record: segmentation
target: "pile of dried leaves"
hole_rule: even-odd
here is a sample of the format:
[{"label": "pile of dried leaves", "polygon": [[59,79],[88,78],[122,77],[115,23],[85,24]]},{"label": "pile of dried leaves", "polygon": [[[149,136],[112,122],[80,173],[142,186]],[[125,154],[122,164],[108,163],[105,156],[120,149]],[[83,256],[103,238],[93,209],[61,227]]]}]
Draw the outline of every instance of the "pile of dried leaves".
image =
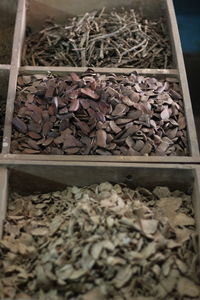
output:
[{"label": "pile of dried leaves", "polygon": [[15,153],[34,154],[44,154],[123,155],[152,155],[161,156],[188,155],[187,144],[186,123],[184,115],[184,107],[180,87],[175,77],[164,80],[140,76],[135,73],[128,75],[101,75],[95,73],[90,69],[80,76],[74,73],[61,77],[50,74],[48,76],[43,74],[19,76],[13,123],[13,131],[11,152]]},{"label": "pile of dried leaves", "polygon": [[17,194],[12,194],[9,204],[7,217],[4,226],[4,235],[0,243],[0,298],[36,299],[41,300],[46,299],[59,300],[63,299],[102,300],[108,299],[123,300],[146,300],[165,299],[170,300],[179,299],[184,300],[199,299],[199,266],[197,257],[198,249],[198,244],[193,211],[190,196],[180,191],[170,192],[167,187],[157,187],[151,192],[144,188],[130,189],[124,185],[113,185],[108,182],[83,188],[69,187],[65,191],[27,196],[21,196]]},{"label": "pile of dried leaves", "polygon": [[46,21],[41,31],[30,34],[30,27],[28,31],[29,33],[25,41],[22,58],[22,63],[25,65],[59,66],[106,67],[125,67],[148,68],[172,68],[172,53],[165,22],[162,19],[150,20],[137,13],[132,9],[128,11],[123,9],[119,13],[114,9],[107,13],[103,7],[102,11],[96,11],[72,18],[67,19],[66,24],[62,25],[56,24],[51,20]]}]

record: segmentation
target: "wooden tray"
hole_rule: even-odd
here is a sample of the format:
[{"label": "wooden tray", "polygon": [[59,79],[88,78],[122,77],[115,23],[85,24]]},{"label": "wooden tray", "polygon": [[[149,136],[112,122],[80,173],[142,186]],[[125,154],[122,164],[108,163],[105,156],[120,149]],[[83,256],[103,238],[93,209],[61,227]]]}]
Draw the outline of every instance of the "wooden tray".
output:
[{"label": "wooden tray", "polygon": [[[49,71],[62,74],[68,72],[83,72],[87,68],[59,67],[43,67],[21,66],[21,55],[26,26],[29,25],[34,28],[40,27],[46,16],[52,16],[56,20],[63,21],[67,16],[71,16],[95,9],[99,9],[105,6],[108,8],[113,7],[113,0],[85,0],[84,2],[80,0],[53,0],[49,1],[41,0],[19,0],[15,29],[12,58],[10,69],[10,78],[8,91],[6,115],[4,131],[4,136],[2,152],[0,155],[0,163],[8,160],[13,161],[19,160],[32,161],[81,161],[79,162],[90,161],[127,162],[164,163],[196,163],[200,162],[198,145],[193,114],[186,75],[184,63],[179,36],[173,4],[172,0],[115,0],[114,6],[117,8],[122,6],[130,8],[141,7],[148,16],[157,16],[164,15],[167,19],[168,27],[173,53],[174,69],[140,69],[128,68],[124,69],[120,68],[96,68],[95,71],[103,73],[128,73],[132,71],[136,71],[140,74],[145,74],[151,76],[165,77],[175,76],[179,79],[181,86],[183,95],[187,125],[189,149],[189,156],[175,156],[165,157],[157,156],[153,157],[141,156],[103,156],[91,155],[87,156],[69,155],[34,155],[12,154],[10,152],[11,135],[12,125],[11,125],[16,92],[17,76],[21,73],[39,73]],[[26,11],[26,5],[28,8]]]},{"label": "wooden tray", "polygon": [[144,186],[142,187],[152,188],[159,185],[163,185],[167,186],[172,190],[180,189],[184,191],[192,191],[192,197],[195,214],[197,230],[200,234],[200,166],[178,165],[173,165],[167,164],[163,166],[152,164],[125,164],[105,163],[55,162],[24,162],[18,163],[11,162],[0,168],[0,235],[2,231],[3,220],[6,215],[7,200],[9,192],[18,192],[26,194],[28,193],[43,192],[43,193],[57,190],[72,185],[82,186],[109,181],[113,183],[125,183],[131,187]]}]

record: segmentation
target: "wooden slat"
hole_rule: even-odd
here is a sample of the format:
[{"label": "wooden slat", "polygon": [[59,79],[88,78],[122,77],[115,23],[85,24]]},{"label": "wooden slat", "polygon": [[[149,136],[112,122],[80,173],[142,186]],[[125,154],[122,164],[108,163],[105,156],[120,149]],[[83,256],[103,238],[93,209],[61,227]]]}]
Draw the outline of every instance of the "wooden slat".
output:
[{"label": "wooden slat", "polygon": [[8,176],[8,170],[6,168],[2,168],[1,166],[0,171],[0,238],[1,240],[2,233],[2,229],[3,221],[6,215],[7,204],[8,186],[7,182]]},{"label": "wooden slat", "polygon": [[193,203],[195,214],[195,218],[197,230],[199,234],[199,240],[198,238],[199,244],[199,259],[200,257],[200,166],[197,166],[194,173],[195,175],[194,187],[193,192]]},{"label": "wooden slat", "polygon": [[17,79],[19,66],[20,66],[21,52],[25,30],[26,25],[25,24],[25,14],[26,16],[25,0],[19,0],[18,5],[14,35],[14,39],[13,46],[12,56],[10,72],[10,76],[8,90],[7,101],[5,121],[4,128],[4,133],[3,142],[2,153],[9,153],[11,137],[11,128],[13,112],[14,108],[14,104],[16,92]]},{"label": "wooden slat", "polygon": [[186,73],[181,44],[178,28],[177,24],[176,17],[172,0],[166,0],[169,19],[172,35],[174,48],[175,48],[177,63],[180,78],[180,82],[182,89],[184,100],[184,104],[186,115],[187,124],[189,139],[189,144],[192,156],[195,157],[199,156],[199,150],[194,120],[189,90]]},{"label": "wooden slat", "polygon": [[[102,73],[113,73],[120,74],[125,73],[123,74],[128,74],[132,72],[137,72],[138,74],[149,75],[169,75],[173,76],[178,75],[178,70],[176,69],[147,69],[127,68],[93,68],[95,72]],[[23,73],[35,73],[39,72],[44,73],[49,71],[52,72],[60,73],[65,72],[75,72],[79,73],[87,71],[87,67],[61,67],[47,66],[49,67],[43,66],[24,66],[20,67],[19,72]]]},{"label": "wooden slat", "polygon": [[60,162],[84,162],[101,162],[124,163],[129,163],[127,164],[134,163],[157,163],[162,164],[173,163],[192,164],[192,163],[196,164],[200,163],[200,157],[174,156],[168,156],[163,157],[159,156],[115,156],[86,155],[43,155],[9,154],[0,154],[0,165],[7,164],[11,164],[14,162],[22,163],[22,161],[35,163],[37,161],[41,163],[44,161],[45,163]]}]

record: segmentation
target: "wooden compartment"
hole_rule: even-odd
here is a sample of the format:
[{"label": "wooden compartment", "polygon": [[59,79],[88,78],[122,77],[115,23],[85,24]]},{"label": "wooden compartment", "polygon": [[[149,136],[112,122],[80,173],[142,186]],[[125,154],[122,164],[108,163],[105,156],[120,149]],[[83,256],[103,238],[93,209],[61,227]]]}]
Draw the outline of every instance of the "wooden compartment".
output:
[{"label": "wooden compartment", "polygon": [[[166,0],[162,0],[156,1],[157,0],[142,1],[138,0],[134,1],[130,0],[122,1],[124,0],[118,0],[114,2],[114,4],[112,0],[104,1],[106,0],[99,1],[95,0],[95,1],[88,0],[84,1],[84,4],[81,0],[71,1],[73,0],[65,1],[62,0],[58,2],[54,0],[52,1],[38,0],[31,0],[27,2],[26,25],[34,32],[43,28],[44,20],[50,17],[54,20],[59,24],[65,24],[67,18],[76,17],[74,16],[83,15],[87,12],[97,11],[101,11],[104,6],[107,12],[114,8],[119,11],[123,6],[128,12],[130,9],[134,9],[137,12],[144,14],[144,17],[155,20],[161,18],[159,17],[164,17],[164,24],[166,28],[167,34],[166,34],[169,39],[171,45],[172,59],[172,63],[170,63],[170,68],[176,67],[177,63],[176,54],[174,50],[173,44],[174,44],[172,33],[168,16],[168,9]],[[23,65],[34,65],[34,63],[28,62],[23,63]],[[159,68],[167,68],[167,64],[165,65],[163,60],[163,67]],[[80,63],[80,62],[77,65],[77,67],[85,66]],[[93,61],[93,67],[98,67]],[[25,34],[25,27],[23,30],[23,37]],[[70,66],[74,66],[68,62],[67,65]],[[46,64],[40,63],[37,65],[44,65]],[[147,58],[147,61],[151,60]],[[48,61],[46,65],[48,66]],[[132,67],[130,63],[130,68]],[[106,63],[104,66],[106,67]]]},{"label": "wooden compartment", "polygon": [[159,165],[151,164],[133,164],[95,163],[88,162],[83,163],[71,162],[34,162],[10,162],[0,168],[0,234],[2,231],[2,222],[6,215],[7,197],[10,192],[18,192],[24,194],[29,194],[39,192],[44,193],[63,189],[67,186],[75,185],[82,186],[108,181],[112,183],[124,183],[131,187],[141,186],[151,189],[157,186],[168,186],[172,191],[179,189],[185,192],[192,192],[192,196],[195,215],[196,224],[198,232],[200,233],[200,167],[187,165],[183,166],[166,164],[164,167]]},{"label": "wooden compartment", "polygon": [[[198,161],[198,145],[194,128],[193,122],[193,117],[192,113],[190,109],[190,102],[185,93],[183,83],[180,81],[180,85],[182,89],[185,112],[187,123],[187,129],[189,149],[189,156],[167,156],[169,157],[161,156],[118,156],[82,155],[44,155],[38,154],[34,155],[22,154],[10,154],[10,148],[12,128],[12,124],[11,124],[16,93],[16,89],[14,86],[14,82],[16,82],[17,78],[16,74],[13,74],[15,79],[12,81],[12,85],[8,91],[12,94],[9,98],[9,111],[7,110],[4,139],[7,143],[3,149],[4,154],[2,158],[16,159],[45,160],[53,161],[56,160],[66,161],[70,160],[77,161],[97,161],[126,162],[182,162],[186,163],[190,161]],[[164,79],[165,78],[175,77],[180,80],[180,78],[177,72],[172,70],[161,70],[152,73],[152,71],[146,69],[144,70],[138,70],[139,74],[145,75],[150,77],[153,76]],[[86,70],[86,68],[69,68],[58,67],[54,68],[48,68],[48,70],[55,74],[62,75],[68,74],[70,71],[74,71],[80,73]],[[19,74],[29,74],[46,73],[47,68],[36,67],[21,67],[19,70]],[[131,70],[127,69],[120,69],[114,68],[110,69],[100,68],[95,68],[95,72],[104,73],[129,74]]]},{"label": "wooden compartment", "polygon": [[[179,190],[192,195],[192,203],[194,210],[197,236],[198,242],[193,233],[195,248],[194,252],[195,258],[195,266],[198,262],[200,245],[200,188],[199,184],[200,176],[200,168],[193,166],[167,165],[163,167],[152,165],[139,164],[137,165],[131,164],[128,166],[124,164],[117,164],[105,163],[101,164],[97,163],[60,163],[56,162],[48,164],[44,162],[28,163],[23,162],[19,164],[12,163],[0,168],[0,240],[3,233],[3,225],[6,214],[9,194],[15,192],[21,195],[28,195],[40,193],[47,193],[65,189],[65,187],[74,185],[80,187],[93,184],[99,184],[103,182],[108,181],[113,184],[120,183],[125,183],[129,188],[144,187],[153,191],[155,186],[167,186],[172,191]],[[177,252],[175,248],[170,253],[173,257],[183,252]],[[192,281],[199,282],[194,277],[196,274],[188,274]],[[181,274],[179,278],[187,278],[187,270],[186,273]],[[32,293],[26,289],[26,283],[24,283],[24,288],[23,292]],[[172,242],[175,237],[169,235],[168,240]],[[15,266],[23,267],[16,259]],[[8,238],[9,224],[7,223],[6,230]],[[25,219],[29,218],[28,222],[31,223],[31,217],[26,215]],[[41,226],[43,218],[37,218]],[[184,256],[180,254],[180,258],[184,263]],[[34,246],[33,241],[28,246]],[[30,225],[27,229],[27,233],[29,233]],[[35,264],[34,267],[31,272],[35,272]],[[169,249],[166,258],[169,258]],[[57,290],[58,285],[53,287]],[[151,237],[148,243],[151,244]],[[179,198],[169,198],[176,200]],[[187,248],[192,246],[188,246],[184,243]],[[16,292],[22,292],[21,289]],[[163,248],[162,252],[166,253]],[[1,285],[6,288],[5,284]],[[15,231],[12,232],[15,236]],[[18,258],[18,251],[16,255]]]},{"label": "wooden compartment", "polygon": [[[189,142],[189,156],[175,157],[154,157],[114,156],[110,157],[102,156],[74,156],[68,155],[64,156],[52,155],[26,155],[10,154],[11,124],[12,120],[14,103],[16,92],[17,76],[21,73],[38,73],[50,71],[60,74],[67,72],[83,72],[87,68],[55,67],[32,67],[30,66],[20,67],[21,54],[26,25],[30,23],[40,24],[39,20],[47,14],[55,15],[55,18],[61,18],[66,15],[68,8],[71,15],[86,11],[85,10],[102,7],[103,5],[112,6],[112,1],[87,1],[83,4],[78,1],[67,2],[60,0],[59,5],[52,1],[47,3],[41,0],[30,0],[32,1],[19,0],[14,39],[13,50],[13,55],[11,67],[10,82],[8,92],[8,99],[4,133],[4,139],[5,143],[0,156],[0,161],[8,160],[36,160],[40,161],[44,160],[55,161],[99,161],[122,162],[156,162],[161,163],[166,162],[181,163],[199,162],[199,151],[190,98],[184,64],[181,47],[172,0],[150,1],[140,1],[138,0],[133,2],[129,0],[123,2],[123,6],[129,6],[133,4],[145,6],[146,12],[150,15],[165,12],[168,19],[172,44],[177,68],[173,69],[149,69],[95,68],[95,71],[103,73],[128,73],[136,71],[140,74],[150,75],[165,77],[176,76],[179,78],[182,89],[187,122]],[[33,9],[29,9],[26,16],[26,4]],[[120,1],[116,3],[122,4]]]},{"label": "wooden compartment", "polygon": [[0,64],[10,64],[11,62],[13,39],[14,32],[15,22],[17,7],[17,1],[15,0],[11,0],[9,1],[5,0],[1,0],[0,5]]}]

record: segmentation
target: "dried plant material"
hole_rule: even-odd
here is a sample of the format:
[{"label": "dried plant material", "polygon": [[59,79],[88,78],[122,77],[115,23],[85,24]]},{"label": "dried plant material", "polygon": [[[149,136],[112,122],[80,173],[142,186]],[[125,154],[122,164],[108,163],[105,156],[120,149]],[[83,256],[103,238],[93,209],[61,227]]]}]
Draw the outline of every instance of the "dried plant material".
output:
[{"label": "dried plant material", "polygon": [[178,282],[178,284],[177,288],[180,296],[188,296],[192,298],[195,298],[199,296],[199,286],[198,286],[193,282],[187,278],[182,277]]},{"label": "dried plant material", "polygon": [[[173,81],[158,80],[154,78],[146,77],[133,73],[129,75],[97,74],[91,69],[80,75],[73,73],[61,77],[53,74],[43,75],[19,75],[13,122],[13,132],[11,146],[11,153],[70,155],[98,155],[171,156],[188,155],[188,146],[186,129],[181,120],[184,115],[183,102],[180,95],[180,88],[177,82]],[[170,94],[173,89],[174,94]]]},{"label": "dried plant material", "polygon": [[[22,59],[23,65],[36,65],[45,66],[52,65],[56,66],[91,67],[124,67],[147,68],[172,68],[172,53],[165,20],[162,18],[152,20],[133,10],[134,9],[117,11],[113,8],[108,13],[104,7],[101,11],[87,12],[85,15],[68,18],[65,25],[56,24],[50,19],[45,21],[42,31],[31,33],[30,27],[24,45]],[[78,82],[77,76],[74,76],[74,81]]]},{"label": "dried plant material", "polygon": [[[5,221],[3,238],[0,242],[0,298],[25,299],[69,299],[76,300],[111,299],[115,300],[128,299],[146,300],[175,299],[199,299],[200,294],[199,281],[198,240],[195,228],[191,197],[180,191],[171,192],[167,187],[156,187],[152,192],[145,188],[139,187],[134,190],[122,185],[105,182],[85,187],[68,187],[64,190],[50,193],[25,196],[11,193],[7,217]],[[180,223],[172,222],[171,215],[160,218],[160,210],[165,206],[171,214],[175,211]],[[184,214],[186,222],[181,219]]]}]

